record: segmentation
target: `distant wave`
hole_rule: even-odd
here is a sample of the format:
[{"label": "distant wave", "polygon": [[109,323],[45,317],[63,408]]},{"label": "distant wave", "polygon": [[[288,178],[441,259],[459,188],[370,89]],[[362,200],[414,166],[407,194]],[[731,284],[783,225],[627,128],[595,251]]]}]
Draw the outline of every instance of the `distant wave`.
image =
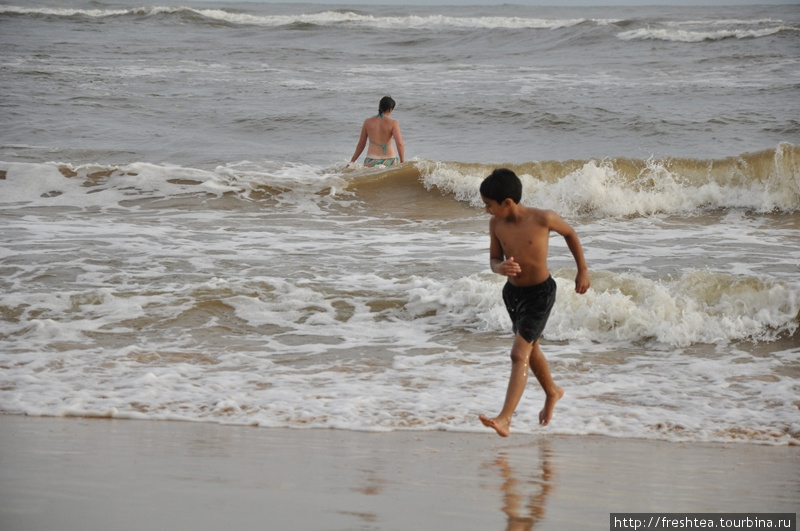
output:
[{"label": "distant wave", "polygon": [[641,28],[620,33],[616,36],[623,40],[655,40],[694,43],[692,42],[715,41],[732,38],[740,39],[766,37],[786,31],[798,31],[798,28],[783,26],[771,27],[773,28],[755,29],[732,29],[705,31],[691,31],[680,29],[665,29]]},{"label": "distant wave", "polygon": [[616,35],[621,40],[654,40],[684,42],[696,42],[720,40],[730,38],[756,38],[769,36],[786,31],[800,31],[800,28],[772,19],[743,20],[677,21],[660,21],[588,18],[550,18],[507,16],[482,16],[462,17],[438,14],[393,16],[375,16],[347,10],[330,10],[317,13],[307,13],[287,15],[254,15],[220,9],[199,9],[184,7],[157,6],[122,9],[84,9],[8,6],[0,6],[0,15],[20,15],[66,17],[82,16],[95,18],[168,15],[185,16],[210,22],[219,23],[276,27],[298,25],[327,26],[367,26],[371,28],[403,28],[416,29],[437,28],[460,29],[516,29],[551,30],[574,27],[586,24],[599,26],[634,27]]},{"label": "distant wave", "polygon": [[38,15],[53,16],[70,17],[80,15],[99,18],[113,16],[117,16],[129,14],[134,14],[134,10],[127,9],[123,10],[80,9],[56,8],[32,8],[16,6],[0,6],[0,14],[23,15]]},{"label": "distant wave", "polygon": [[142,7],[126,9],[81,9],[59,8],[32,8],[16,6],[0,6],[0,14],[13,15],[34,15],[60,17],[69,17],[82,16],[94,18],[101,18],[127,16],[142,16],[172,14],[194,14],[213,19],[246,22],[251,19],[260,19],[264,17],[256,17],[244,14],[233,14],[223,10],[201,9],[195,9],[184,7],[172,7],[164,6]]},{"label": "distant wave", "polygon": [[613,24],[615,20],[577,18],[573,19],[556,19],[488,16],[478,17],[458,17],[442,15],[379,17],[348,11],[327,11],[318,13],[287,15],[261,16],[232,12],[220,9],[196,9],[184,7],[142,7],[123,10],[42,8],[32,8],[13,6],[0,6],[0,14],[37,15],[71,17],[80,15],[90,17],[99,18],[132,15],[190,14],[228,23],[270,26],[284,26],[296,24],[331,25],[347,24],[366,25],[373,27],[393,27],[422,28],[437,27],[490,29],[494,28],[525,29],[555,29],[575,26],[589,22],[600,25]]},{"label": "distant wave", "polygon": [[665,25],[685,25],[689,26],[694,25],[700,26],[717,25],[731,26],[732,25],[769,25],[782,24],[782,21],[770,18],[764,19],[755,19],[751,20],[747,19],[738,19],[706,20],[691,20],[676,22],[666,22]]},{"label": "distant wave", "polygon": [[654,40],[691,43],[707,41],[717,41],[727,39],[741,39],[766,37],[785,32],[795,32],[800,30],[797,26],[789,25],[780,20],[774,19],[725,19],[719,20],[661,21],[619,33],[617,37],[623,40]]}]

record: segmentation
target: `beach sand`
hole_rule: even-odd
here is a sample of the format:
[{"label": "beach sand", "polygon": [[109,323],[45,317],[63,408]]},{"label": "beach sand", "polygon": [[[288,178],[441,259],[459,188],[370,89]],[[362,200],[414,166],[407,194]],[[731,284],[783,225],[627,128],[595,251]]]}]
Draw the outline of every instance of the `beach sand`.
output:
[{"label": "beach sand", "polygon": [[0,414],[0,527],[3,531],[244,530],[571,530],[609,529],[610,512],[796,512],[800,503],[800,446],[678,443],[582,436],[521,435],[503,439],[488,433],[416,432],[369,433],[338,430],[271,429],[189,422],[27,417]]}]

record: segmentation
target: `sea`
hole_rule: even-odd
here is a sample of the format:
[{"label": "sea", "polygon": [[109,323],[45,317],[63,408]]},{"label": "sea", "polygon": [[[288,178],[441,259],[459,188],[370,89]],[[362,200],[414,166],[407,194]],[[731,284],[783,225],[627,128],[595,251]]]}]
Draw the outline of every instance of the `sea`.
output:
[{"label": "sea", "polygon": [[[488,217],[479,196],[479,184],[494,168],[508,167],[522,177],[524,205],[557,211],[578,232],[591,273],[592,287],[584,296],[574,292],[575,263],[562,237],[552,234],[549,265],[559,296],[541,342],[555,381],[567,391],[548,427],[537,424],[544,395],[532,376],[512,423],[513,434],[600,436],[672,441],[800,445],[800,11],[797,6],[649,7],[420,6],[278,3],[3,0],[0,15],[0,412],[16,415],[188,421],[276,428],[322,428],[365,431],[438,430],[489,434],[477,416],[500,412],[510,372],[511,325],[500,296],[505,279],[489,271]],[[394,97],[408,160],[398,168],[349,165],[363,124],[386,94]]]}]

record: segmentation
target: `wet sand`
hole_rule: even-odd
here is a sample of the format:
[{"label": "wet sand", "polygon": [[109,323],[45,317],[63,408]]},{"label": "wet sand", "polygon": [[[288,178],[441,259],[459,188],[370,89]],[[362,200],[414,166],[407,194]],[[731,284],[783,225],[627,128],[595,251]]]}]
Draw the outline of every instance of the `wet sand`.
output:
[{"label": "wet sand", "polygon": [[31,417],[0,415],[0,528],[4,531],[245,530],[439,530],[608,530],[610,512],[796,512],[800,504],[800,446],[678,443],[585,436],[518,435],[503,439],[490,433],[415,432],[369,433],[334,430],[269,429],[201,423]]}]

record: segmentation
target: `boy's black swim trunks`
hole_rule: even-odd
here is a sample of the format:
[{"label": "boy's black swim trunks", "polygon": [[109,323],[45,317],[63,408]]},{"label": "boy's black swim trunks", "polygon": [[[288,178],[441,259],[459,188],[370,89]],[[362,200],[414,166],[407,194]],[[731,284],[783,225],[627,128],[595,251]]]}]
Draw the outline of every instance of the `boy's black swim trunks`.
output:
[{"label": "boy's black swim trunks", "polygon": [[541,336],[556,298],[556,284],[553,278],[549,277],[546,281],[533,286],[519,287],[507,282],[503,289],[503,298],[512,323],[514,333],[519,333],[526,341],[533,343]]}]

